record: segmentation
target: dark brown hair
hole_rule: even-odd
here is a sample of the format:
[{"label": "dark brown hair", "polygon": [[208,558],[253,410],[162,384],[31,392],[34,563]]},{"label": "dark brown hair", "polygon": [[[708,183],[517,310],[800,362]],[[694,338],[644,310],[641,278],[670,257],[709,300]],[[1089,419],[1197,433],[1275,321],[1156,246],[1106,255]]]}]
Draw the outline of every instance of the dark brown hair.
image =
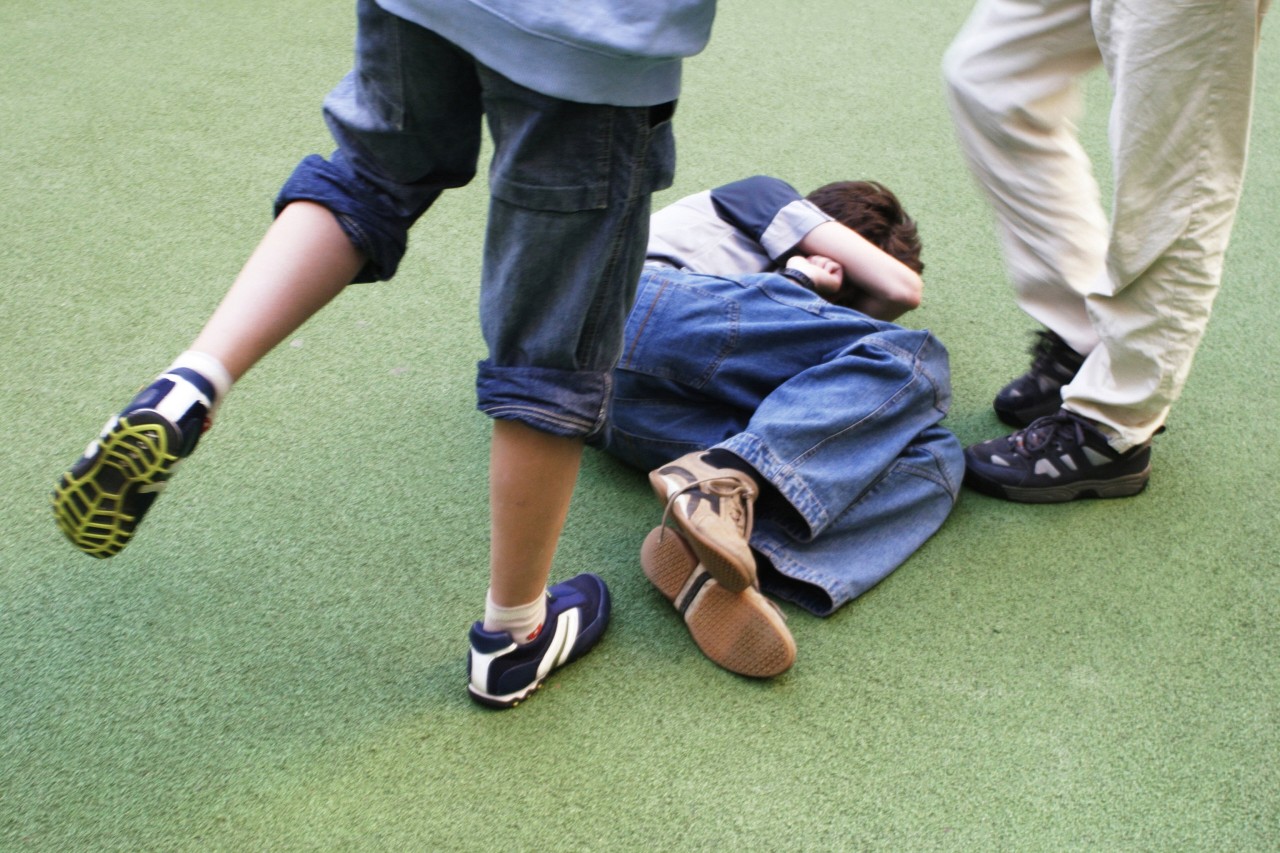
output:
[{"label": "dark brown hair", "polygon": [[896,196],[880,183],[871,181],[841,181],[827,184],[811,192],[806,198],[824,212],[859,234],[918,274],[923,273],[924,265],[920,259],[921,245],[916,224],[906,213]]}]

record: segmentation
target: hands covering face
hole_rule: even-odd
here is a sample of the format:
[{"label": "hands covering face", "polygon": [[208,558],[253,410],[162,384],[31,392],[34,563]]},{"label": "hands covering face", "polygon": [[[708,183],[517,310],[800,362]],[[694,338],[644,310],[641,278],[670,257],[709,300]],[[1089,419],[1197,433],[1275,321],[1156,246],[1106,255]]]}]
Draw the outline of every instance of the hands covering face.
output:
[{"label": "hands covering face", "polygon": [[796,255],[787,260],[786,267],[797,270],[807,276],[813,283],[818,294],[829,300],[838,294],[844,282],[844,271],[842,265],[833,259],[820,255]]}]

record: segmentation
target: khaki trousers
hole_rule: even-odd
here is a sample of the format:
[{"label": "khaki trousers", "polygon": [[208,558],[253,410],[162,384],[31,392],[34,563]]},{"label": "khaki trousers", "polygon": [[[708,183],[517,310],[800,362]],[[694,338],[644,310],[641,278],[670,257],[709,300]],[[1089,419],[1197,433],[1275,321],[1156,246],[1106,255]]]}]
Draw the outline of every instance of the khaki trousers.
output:
[{"label": "khaki trousers", "polygon": [[[981,0],[946,54],[943,67],[958,139],[972,170],[993,204],[1008,270],[1020,307],[1088,357],[1075,380],[1062,390],[1066,408],[1101,422],[1119,451],[1146,441],[1160,427],[1184,384],[1217,293],[1244,174],[1252,109],[1257,47],[1266,0]],[[1080,111],[1079,77],[1102,63],[1114,94],[1108,127],[1114,190],[1108,223],[1088,158],[1078,140],[1075,123]]]}]

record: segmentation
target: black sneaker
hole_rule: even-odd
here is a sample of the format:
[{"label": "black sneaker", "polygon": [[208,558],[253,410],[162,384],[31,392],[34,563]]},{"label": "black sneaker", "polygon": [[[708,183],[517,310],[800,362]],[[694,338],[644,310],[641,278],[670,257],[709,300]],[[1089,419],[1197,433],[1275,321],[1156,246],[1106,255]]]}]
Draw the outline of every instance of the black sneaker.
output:
[{"label": "black sneaker", "polygon": [[603,580],[592,573],[584,573],[548,589],[546,619],[539,635],[527,645],[517,645],[509,632],[487,632],[480,621],[473,624],[469,634],[470,644],[467,668],[469,680],[468,691],[473,700],[486,706],[502,709],[513,707],[538,689],[552,672],[584,655],[600,640],[609,622],[611,606],[609,592]]},{"label": "black sneaker", "polygon": [[1064,502],[1080,498],[1109,498],[1135,495],[1144,489],[1149,479],[1151,446],[1148,442],[1121,453],[1111,448],[1105,436],[1087,419],[1062,409],[1056,414],[1038,419],[1027,427],[1010,435],[973,445],[965,450],[966,471],[964,483],[978,492],[1017,502],[1042,503]]},{"label": "black sneaker", "polygon": [[993,407],[1000,420],[1011,426],[1025,427],[1038,418],[1054,414],[1062,407],[1061,388],[1072,381],[1083,363],[1085,356],[1075,351],[1057,334],[1048,330],[1036,332],[1036,340],[1029,352],[1034,357],[1028,372],[1008,383],[995,397]]},{"label": "black sneaker", "polygon": [[140,392],[121,413],[113,417],[82,455],[60,479],[53,492],[53,510],[59,528],[75,546],[88,555],[100,558],[110,557],[122,550],[181,460],[192,452],[206,426],[215,395],[213,384],[194,370],[179,368],[166,373]]}]

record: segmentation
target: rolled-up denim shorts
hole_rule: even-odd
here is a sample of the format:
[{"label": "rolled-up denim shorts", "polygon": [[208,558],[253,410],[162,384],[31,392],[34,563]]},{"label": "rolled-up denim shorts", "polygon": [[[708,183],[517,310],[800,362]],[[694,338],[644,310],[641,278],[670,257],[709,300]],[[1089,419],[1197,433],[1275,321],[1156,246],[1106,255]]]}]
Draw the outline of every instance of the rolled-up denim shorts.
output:
[{"label": "rolled-up denim shorts", "polygon": [[312,154],[300,163],[275,200],[277,212],[293,201],[308,200],[327,207],[368,260],[355,282],[392,278],[405,251],[408,230],[446,188],[465,186],[476,174],[484,118],[495,143],[489,178],[491,200],[486,233],[480,299],[480,320],[489,356],[478,364],[477,407],[491,417],[521,421],[544,432],[575,437],[595,433],[605,420],[611,369],[620,354],[623,327],[643,262],[652,192],[671,185],[674,167],[673,102],[649,107],[621,107],[570,102],[531,91],[480,64],[461,48],[430,31],[382,10],[373,0],[360,0],[355,68],[326,97],[324,115],[339,148],[327,159]]}]

